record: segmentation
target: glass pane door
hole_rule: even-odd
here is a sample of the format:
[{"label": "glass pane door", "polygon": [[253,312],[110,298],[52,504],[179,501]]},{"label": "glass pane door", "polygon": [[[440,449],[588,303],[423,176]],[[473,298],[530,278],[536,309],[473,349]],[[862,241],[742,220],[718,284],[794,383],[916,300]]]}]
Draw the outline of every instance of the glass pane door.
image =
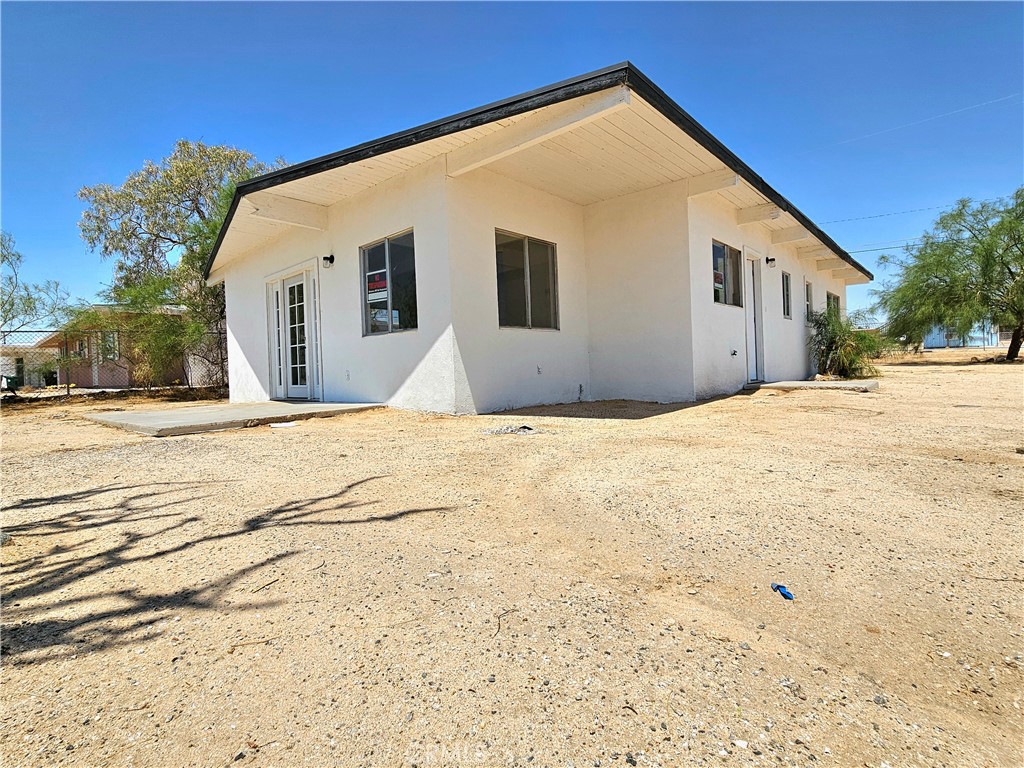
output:
[{"label": "glass pane door", "polygon": [[286,311],[286,345],[287,357],[286,374],[287,380],[286,393],[289,398],[309,398],[307,352],[307,305],[305,291],[304,276],[299,276],[285,281]]}]

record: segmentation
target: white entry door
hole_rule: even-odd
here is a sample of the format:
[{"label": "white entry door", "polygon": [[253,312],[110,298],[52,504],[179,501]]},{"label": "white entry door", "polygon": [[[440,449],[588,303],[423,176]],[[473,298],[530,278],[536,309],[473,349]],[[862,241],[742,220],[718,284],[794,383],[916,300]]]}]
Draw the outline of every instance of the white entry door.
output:
[{"label": "white entry door", "polygon": [[763,380],[761,346],[762,330],[760,326],[762,321],[760,310],[761,293],[760,278],[760,257],[753,257],[748,256],[745,260],[744,291],[744,302],[746,321],[746,346],[747,376],[749,383]]},{"label": "white entry door", "polygon": [[286,396],[290,399],[309,399],[310,395],[307,322],[308,318],[307,301],[304,276],[300,275],[284,281],[286,314]]},{"label": "white entry door", "polygon": [[317,357],[316,351],[315,302],[315,284],[308,273],[303,273],[268,284],[270,320],[272,383],[275,397],[289,399],[315,399],[315,389]]}]

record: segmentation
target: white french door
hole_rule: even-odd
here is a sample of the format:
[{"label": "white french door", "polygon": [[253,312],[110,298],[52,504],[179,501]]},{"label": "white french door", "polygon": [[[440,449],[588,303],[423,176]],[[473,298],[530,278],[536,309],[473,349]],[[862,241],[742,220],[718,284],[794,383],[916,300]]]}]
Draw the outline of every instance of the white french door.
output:
[{"label": "white french door", "polygon": [[277,398],[310,400],[316,398],[317,365],[317,342],[316,325],[315,282],[309,271],[268,283],[269,322],[273,397]]}]

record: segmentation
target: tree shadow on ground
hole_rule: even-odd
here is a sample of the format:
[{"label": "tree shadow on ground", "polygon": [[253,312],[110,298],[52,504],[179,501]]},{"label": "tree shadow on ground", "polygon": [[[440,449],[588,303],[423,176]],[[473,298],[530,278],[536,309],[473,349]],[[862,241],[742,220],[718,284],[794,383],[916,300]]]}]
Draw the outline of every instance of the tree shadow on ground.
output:
[{"label": "tree shadow on ground", "polygon": [[[317,497],[289,501],[246,517],[240,522],[200,535],[191,535],[192,528],[202,532],[202,523],[210,523],[188,506],[188,512],[175,508],[207,499],[195,493],[207,483],[153,483],[140,486],[113,485],[45,498],[21,499],[5,508],[4,513],[100,502],[98,507],[75,509],[4,528],[17,541],[57,536],[75,539],[67,545],[59,541],[44,552],[4,562],[4,612],[2,653],[10,664],[31,664],[43,660],[38,651],[67,647],[69,653],[84,653],[142,643],[159,633],[154,627],[170,611],[185,609],[202,612],[243,611],[268,608],[278,603],[266,600],[228,607],[222,599],[242,580],[260,570],[279,564],[301,552],[297,549],[287,549],[248,566],[200,580],[198,584],[168,591],[145,591],[130,581],[136,577],[132,566],[165,560],[213,543],[227,541],[273,528],[352,525],[393,522],[414,514],[449,511],[449,507],[410,508],[373,515],[348,516],[343,513],[378,503],[347,498],[354,490],[380,477],[369,477]],[[96,589],[82,588],[85,579],[97,579]],[[78,538],[84,532],[91,534],[89,539]],[[117,540],[101,544],[105,537]],[[117,494],[107,502],[105,495]]]}]

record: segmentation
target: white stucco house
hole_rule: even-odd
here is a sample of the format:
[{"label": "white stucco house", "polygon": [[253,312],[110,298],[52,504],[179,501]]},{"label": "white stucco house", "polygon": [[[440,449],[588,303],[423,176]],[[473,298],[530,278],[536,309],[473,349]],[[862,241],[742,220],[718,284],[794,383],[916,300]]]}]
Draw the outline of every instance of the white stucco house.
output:
[{"label": "white stucco house", "polygon": [[536,404],[617,398],[680,403],[736,391],[751,381],[803,378],[811,372],[804,319],[807,308],[845,302],[846,285],[871,281],[872,275],[799,210],[688,115],[633,65],[624,63],[277,171],[240,184],[206,270],[208,281],[226,286],[230,399],[238,402],[285,399],[383,403],[402,408],[453,413],[482,413]]}]

